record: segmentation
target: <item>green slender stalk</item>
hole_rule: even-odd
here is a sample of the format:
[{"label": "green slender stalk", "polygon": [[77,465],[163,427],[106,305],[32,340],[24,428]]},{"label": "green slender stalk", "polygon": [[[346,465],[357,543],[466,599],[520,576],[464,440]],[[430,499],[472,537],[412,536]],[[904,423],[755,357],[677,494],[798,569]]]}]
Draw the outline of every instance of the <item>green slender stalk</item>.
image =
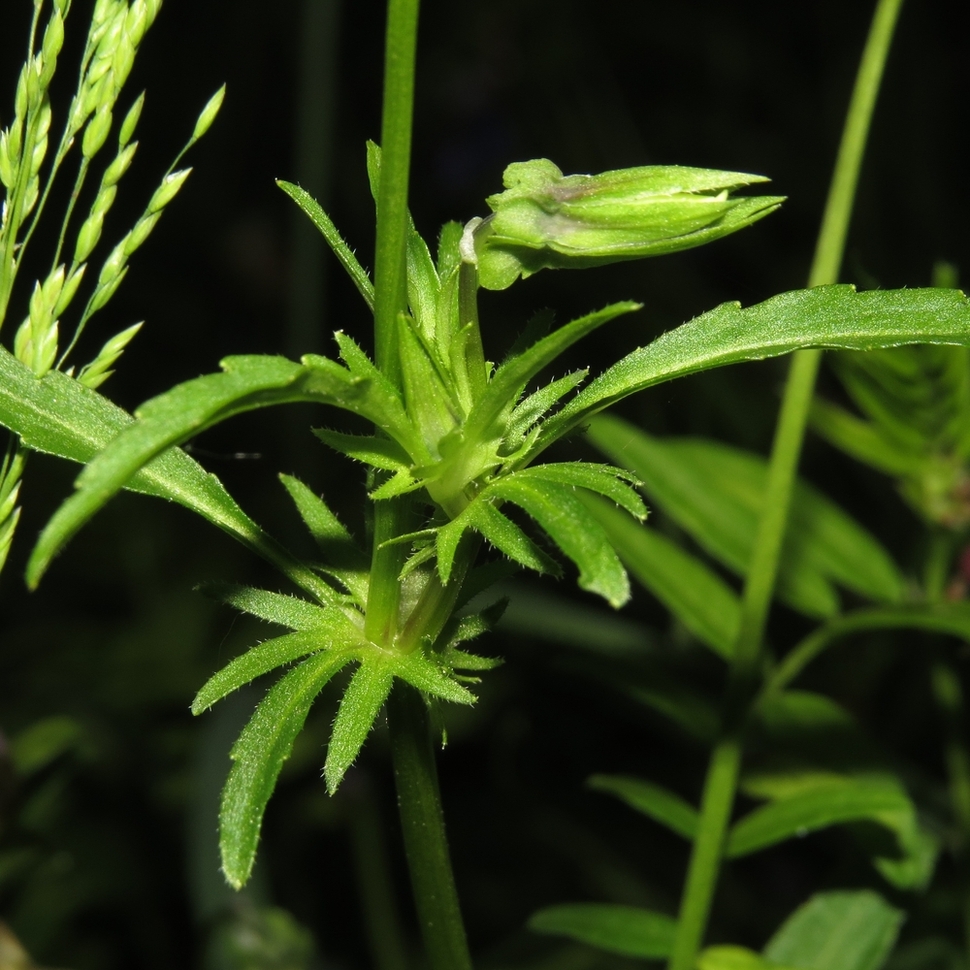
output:
[{"label": "green slender stalk", "polygon": [[[737,787],[744,724],[756,691],[763,648],[763,634],[775,586],[789,508],[821,354],[817,349],[794,354],[773,445],[764,507],[745,584],[740,627],[733,658],[727,697],[724,736],[713,751],[706,778],[698,835],[692,853],[669,970],[692,970],[704,935],[720,867],[723,846]],[[861,164],[874,107],[902,0],[879,0],[857,75],[810,274],[809,287],[837,282]]]},{"label": "green slender stalk", "polygon": [[[415,901],[431,970],[472,970],[448,849],[434,759],[424,701],[411,687],[398,683],[388,702],[388,715],[399,810]],[[378,367],[393,383],[400,384],[400,364],[396,339],[398,315],[407,309],[406,244],[408,224],[408,189],[419,0],[389,0],[388,9],[381,147],[382,155],[375,261],[375,359]],[[407,532],[411,513],[411,500],[406,496],[376,503],[371,577],[364,631],[374,643],[396,650],[400,589],[399,577],[407,546],[389,541]],[[439,616],[432,601],[428,621]],[[432,600],[448,600],[448,588]]]},{"label": "green slender stalk", "polygon": [[[406,263],[407,203],[413,111],[415,64],[419,0],[389,0],[387,24],[382,132],[382,158],[377,223],[375,262],[375,359],[378,367],[392,382],[399,383],[400,366],[396,346],[396,323],[398,314],[407,310]],[[365,628],[368,637],[374,642],[389,645],[395,635],[399,598],[399,575],[405,551],[400,545],[382,545],[403,532],[409,502],[404,498],[376,503],[374,546]]]},{"label": "green slender stalk", "polygon": [[429,970],[472,970],[448,848],[425,701],[413,688],[398,681],[388,701],[388,712],[395,779],[404,839],[417,911],[426,950]]}]

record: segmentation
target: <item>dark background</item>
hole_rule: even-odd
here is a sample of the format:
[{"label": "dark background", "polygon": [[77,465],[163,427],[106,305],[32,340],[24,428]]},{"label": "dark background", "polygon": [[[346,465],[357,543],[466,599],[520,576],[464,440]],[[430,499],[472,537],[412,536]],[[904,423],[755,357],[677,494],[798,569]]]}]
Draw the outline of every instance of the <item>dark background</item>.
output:
[{"label": "dark background", "polygon": [[[551,305],[561,321],[624,297],[646,304],[576,351],[573,363],[600,366],[725,299],[751,303],[804,284],[845,110],[872,4],[827,0],[787,7],[768,2],[579,0],[428,1],[422,6],[411,205],[418,228],[432,241],[442,221],[482,215],[508,161],[547,156],[569,174],[659,162],[766,173],[787,204],[757,227],[709,247],[656,260],[570,274],[549,272],[481,301],[486,354],[498,359],[534,310]],[[64,553],[37,594],[27,595],[20,577],[31,539],[69,488],[75,469],[39,455],[29,465],[19,538],[0,584],[0,728],[10,737],[44,717],[69,714],[82,738],[41,779],[8,783],[0,849],[21,851],[13,875],[0,874],[0,912],[42,964],[81,968],[201,967],[213,924],[235,905],[213,875],[216,804],[228,744],[261,690],[194,722],[187,710],[194,691],[219,664],[269,632],[206,601],[192,587],[209,577],[276,586],[263,565],[184,511],[130,495],[117,499]],[[212,91],[229,82],[223,114],[188,159],[195,171],[133,264],[124,288],[93,326],[77,359],[88,360],[107,337],[138,319],[148,321],[104,391],[128,409],[175,383],[214,370],[224,354],[331,352],[334,329],[368,342],[368,316],[356,292],[272,180],[297,180],[319,197],[365,266],[372,266],[373,214],[364,172],[364,140],[378,139],[384,7],[378,0],[168,1],[145,42],[121,105],[147,87],[138,157],[107,223],[104,247],[130,227]],[[687,852],[676,838],[582,785],[592,771],[640,773],[697,799],[705,754],[609,686],[611,661],[517,632],[512,624],[482,646],[508,660],[482,684],[479,708],[454,716],[440,770],[456,868],[473,947],[490,966],[523,966],[556,948],[522,929],[531,911],[554,902],[604,899],[674,911]],[[904,9],[872,132],[842,279],[866,286],[927,286],[937,259],[969,268],[965,140],[969,83],[954,2],[927,0]],[[383,736],[374,736],[339,797],[328,801],[318,775],[336,692],[320,702],[268,812],[252,901],[283,906],[312,932],[320,967],[370,967],[348,833],[367,805],[381,816],[406,934],[414,939]],[[293,407],[248,415],[201,437],[198,456],[259,521],[300,549],[304,541],[275,473],[299,473],[359,530],[363,483],[357,470],[325,453],[306,426],[340,419]],[[838,831],[732,867],[718,901],[711,937],[759,946],[785,915],[816,888],[872,881],[863,855]],[[734,368],[646,392],[623,412],[656,433],[699,433],[767,453],[785,364],[776,361]],[[922,667],[886,638],[819,673],[820,685],[859,714],[895,757],[940,774]],[[884,540],[903,563],[912,563],[921,531],[887,482],[810,439],[802,469]],[[8,119],[30,11],[27,0],[4,0],[0,18],[0,119]],[[621,643],[665,637],[670,620],[646,595],[637,595],[616,632]],[[76,0],[55,93],[63,113],[89,5]],[[569,599],[605,629],[612,619],[569,579],[541,593]],[[575,950],[542,967],[627,966]],[[782,643],[803,627],[780,611],[772,633]],[[955,916],[928,903],[926,920],[955,929]],[[19,321],[28,290],[23,281],[10,319]],[[698,656],[699,678],[717,679]]]}]

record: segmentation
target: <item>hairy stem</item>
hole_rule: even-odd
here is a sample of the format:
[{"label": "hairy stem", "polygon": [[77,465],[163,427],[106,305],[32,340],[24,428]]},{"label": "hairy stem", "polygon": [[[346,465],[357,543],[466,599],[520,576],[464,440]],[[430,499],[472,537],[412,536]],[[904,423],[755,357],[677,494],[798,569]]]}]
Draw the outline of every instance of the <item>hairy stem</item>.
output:
[{"label": "hairy stem", "polygon": [[[773,445],[763,511],[744,588],[741,623],[732,661],[723,739],[716,745],[708,768],[698,836],[693,848],[669,970],[693,970],[706,927],[737,786],[743,727],[756,692],[763,649],[763,635],[776,580],[791,498],[821,355],[819,350],[802,350],[793,356]],[[877,95],[902,0],[879,0],[855,83],[808,282],[812,286],[837,282],[861,164]]]},{"label": "hairy stem", "polygon": [[472,970],[449,854],[428,719],[424,701],[418,692],[402,682],[397,682],[388,702],[388,718],[395,778],[401,822],[418,917],[426,950],[429,970]]},{"label": "hairy stem", "polygon": [[[415,64],[419,0],[389,0],[388,6],[382,127],[382,155],[375,256],[375,359],[378,367],[393,383],[399,383],[400,369],[396,344],[397,316],[407,309],[406,263],[407,203],[413,111]],[[395,633],[399,596],[398,578],[405,550],[397,545],[380,545],[404,532],[403,523],[407,516],[407,498],[376,503],[375,511],[375,540],[365,628],[368,637],[376,643],[388,644]]]}]

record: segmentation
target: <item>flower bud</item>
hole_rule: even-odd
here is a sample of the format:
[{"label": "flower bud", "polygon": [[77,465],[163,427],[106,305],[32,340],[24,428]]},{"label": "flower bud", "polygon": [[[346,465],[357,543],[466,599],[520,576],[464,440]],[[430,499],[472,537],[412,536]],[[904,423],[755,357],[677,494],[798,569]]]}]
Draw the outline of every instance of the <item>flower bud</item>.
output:
[{"label": "flower bud", "polygon": [[580,268],[668,253],[708,242],[748,225],[779,207],[781,197],[731,198],[732,189],[768,180],[762,176],[673,166],[648,166],[587,175],[563,176],[559,168],[546,158],[509,165],[502,179],[507,190],[486,200],[494,213],[472,229],[481,285],[488,289],[505,289],[519,276],[526,277],[544,268]]}]

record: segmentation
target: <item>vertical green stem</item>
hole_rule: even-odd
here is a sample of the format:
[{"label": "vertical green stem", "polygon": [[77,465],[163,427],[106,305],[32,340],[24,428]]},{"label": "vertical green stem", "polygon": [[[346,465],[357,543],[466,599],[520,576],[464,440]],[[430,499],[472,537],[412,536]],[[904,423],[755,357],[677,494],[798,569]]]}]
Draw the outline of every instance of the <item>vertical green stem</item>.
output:
[{"label": "vertical green stem", "polygon": [[[452,872],[424,700],[411,688],[399,682],[388,701],[388,714],[399,809],[414,896],[431,970],[472,970]],[[406,246],[408,225],[408,189],[419,0],[388,0],[381,149],[382,154],[375,261],[375,358],[378,368],[395,384],[401,383],[397,339],[397,316],[407,310]],[[407,531],[411,505],[407,496],[376,503],[373,558],[364,631],[373,642],[392,649],[397,633],[400,592],[399,576],[407,546],[388,542]]]},{"label": "vertical green stem", "polygon": [[[765,501],[744,589],[741,622],[733,658],[725,712],[724,735],[712,753],[705,784],[698,835],[693,848],[669,970],[693,970],[707,924],[735,794],[741,759],[743,729],[760,673],[764,629],[776,581],[786,524],[812,397],[821,356],[819,350],[805,350],[793,355],[773,445]],[[857,75],[810,274],[808,286],[835,283],[839,272],[861,164],[874,107],[902,0],[879,0]]]},{"label": "vertical green stem", "polygon": [[[419,0],[389,0],[386,39],[384,93],[382,124],[382,158],[378,210],[375,261],[375,357],[378,368],[394,383],[398,383],[400,367],[396,347],[396,323],[398,314],[407,310],[406,263],[407,205],[414,92],[414,81]],[[375,503],[375,537],[365,629],[369,639],[380,644],[388,644],[395,634],[399,599],[399,576],[404,550],[401,545],[381,545],[403,532],[409,503],[406,498]]]},{"label": "vertical green stem", "polygon": [[429,970],[472,970],[450,859],[427,714],[423,699],[416,690],[399,681],[387,702],[394,770],[402,827],[417,911],[426,950]]}]

